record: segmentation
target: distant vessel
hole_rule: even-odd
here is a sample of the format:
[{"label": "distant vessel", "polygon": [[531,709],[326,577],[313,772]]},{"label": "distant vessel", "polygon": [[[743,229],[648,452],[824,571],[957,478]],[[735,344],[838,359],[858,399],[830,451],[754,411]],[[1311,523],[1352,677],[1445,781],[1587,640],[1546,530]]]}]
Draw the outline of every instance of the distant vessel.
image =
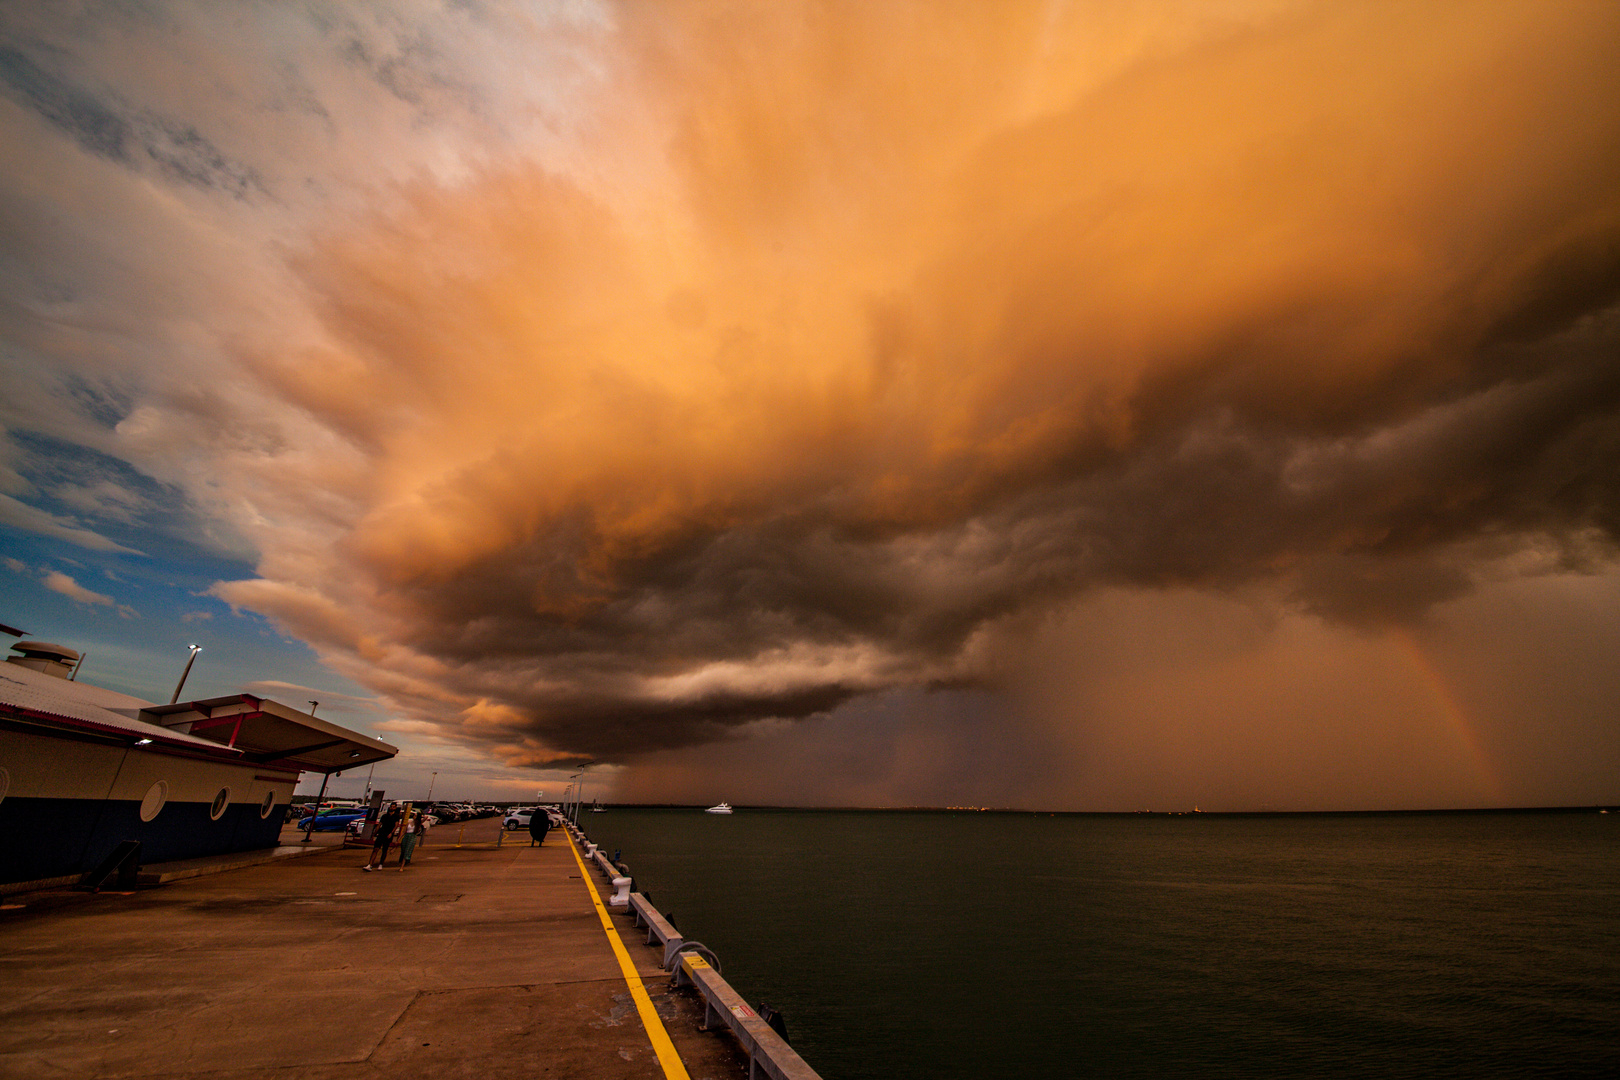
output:
[{"label": "distant vessel", "polygon": [[593,806],[589,809],[594,813],[600,813],[605,812],[605,808],[600,805],[599,801],[593,801]]},{"label": "distant vessel", "polygon": [[729,803],[722,802],[712,807],[708,808],[705,812],[711,814],[732,814],[733,810]]}]

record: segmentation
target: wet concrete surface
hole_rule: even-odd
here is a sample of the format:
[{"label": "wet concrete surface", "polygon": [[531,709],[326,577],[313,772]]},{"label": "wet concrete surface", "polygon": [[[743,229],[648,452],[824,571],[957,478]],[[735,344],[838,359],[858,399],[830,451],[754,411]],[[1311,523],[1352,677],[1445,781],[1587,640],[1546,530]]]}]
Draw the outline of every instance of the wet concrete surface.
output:
[{"label": "wet concrete surface", "polygon": [[[663,1075],[564,835],[554,830],[542,848],[529,847],[527,833],[513,833],[497,848],[498,819],[435,828],[408,870],[361,871],[367,852],[327,841],[317,854],[121,892],[46,891],[7,897],[0,911],[0,1077],[188,1077],[320,1080],[363,1077],[502,1078],[659,1078]],[[746,1076],[746,1063],[729,1034],[698,1031],[703,1005],[688,989],[676,991],[627,915],[613,918],[692,1080],[730,1080]]]}]

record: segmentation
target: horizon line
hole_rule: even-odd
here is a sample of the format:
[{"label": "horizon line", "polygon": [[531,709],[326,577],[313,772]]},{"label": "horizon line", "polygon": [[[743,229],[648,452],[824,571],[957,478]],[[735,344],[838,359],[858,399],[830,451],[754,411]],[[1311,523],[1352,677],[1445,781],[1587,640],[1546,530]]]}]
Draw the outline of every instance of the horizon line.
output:
[{"label": "horizon line", "polygon": [[[832,806],[736,803],[733,809],[845,812],[875,812],[988,813],[1079,816],[1336,816],[1538,813],[1597,813],[1620,812],[1620,803],[1527,806],[1329,809],[1181,810],[1076,810],[993,807],[915,805],[909,806]],[[605,802],[600,804],[605,808],[646,809],[705,809],[705,803]]]}]

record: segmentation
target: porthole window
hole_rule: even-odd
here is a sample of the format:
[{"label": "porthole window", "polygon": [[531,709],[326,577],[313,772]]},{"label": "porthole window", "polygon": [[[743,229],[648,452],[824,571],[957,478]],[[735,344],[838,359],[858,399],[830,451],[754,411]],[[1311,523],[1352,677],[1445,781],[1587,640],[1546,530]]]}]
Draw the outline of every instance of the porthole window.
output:
[{"label": "porthole window", "polygon": [[154,783],[149,789],[142,801],[140,807],[140,819],[144,822],[151,822],[163,808],[166,802],[168,793],[168,786],[166,782],[161,780]]},{"label": "porthole window", "polygon": [[261,819],[265,819],[269,817],[274,809],[276,794],[275,790],[269,790],[265,795],[262,801],[260,813]]},{"label": "porthole window", "polygon": [[210,809],[210,818],[216,821],[220,819],[229,803],[230,789],[223,786],[216,795]]}]

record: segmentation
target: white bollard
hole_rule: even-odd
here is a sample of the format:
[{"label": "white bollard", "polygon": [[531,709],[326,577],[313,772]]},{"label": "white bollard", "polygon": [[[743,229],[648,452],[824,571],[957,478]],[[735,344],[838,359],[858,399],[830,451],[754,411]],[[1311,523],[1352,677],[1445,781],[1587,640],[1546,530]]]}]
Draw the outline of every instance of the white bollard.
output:
[{"label": "white bollard", "polygon": [[589,860],[593,859],[597,849],[597,845],[593,843],[587,842],[585,844],[585,858]]},{"label": "white bollard", "polygon": [[608,901],[609,906],[623,908],[629,906],[629,894],[632,882],[632,878],[625,876],[621,876],[612,878],[612,884],[616,891],[614,895]]}]

